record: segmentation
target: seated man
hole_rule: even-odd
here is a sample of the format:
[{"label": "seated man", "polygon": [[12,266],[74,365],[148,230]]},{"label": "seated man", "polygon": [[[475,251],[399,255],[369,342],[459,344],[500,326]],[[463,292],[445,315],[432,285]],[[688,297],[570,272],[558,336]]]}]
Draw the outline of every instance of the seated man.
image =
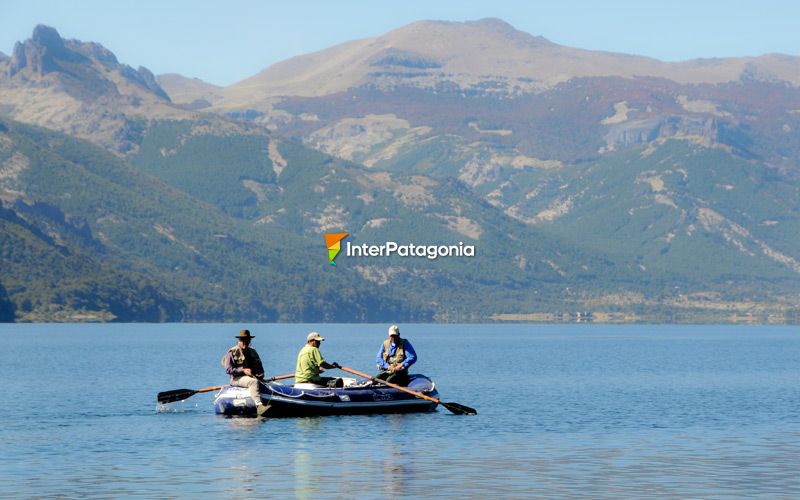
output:
[{"label": "seated man", "polygon": [[318,332],[310,332],[307,337],[307,343],[299,352],[297,360],[295,376],[295,384],[302,383],[311,383],[324,386],[335,387],[343,387],[343,382],[341,378],[325,377],[320,376],[320,368],[326,369],[341,368],[337,363],[327,363],[322,356],[319,347],[324,338],[320,336]]},{"label": "seated man", "polygon": [[222,363],[227,373],[230,377],[230,385],[248,388],[250,394],[256,405],[257,414],[261,417],[267,408],[261,400],[259,384],[264,378],[264,370],[260,359],[255,349],[250,346],[251,340],[256,337],[251,335],[249,330],[241,330],[239,335],[235,337],[238,341],[237,345],[231,347],[223,358]]},{"label": "seated man", "polygon": [[400,337],[400,331],[398,325],[392,325],[388,331],[388,339],[384,341],[380,349],[376,358],[377,367],[380,371],[375,377],[402,386],[407,386],[409,382],[408,368],[417,361],[417,356],[411,343],[407,340]]}]

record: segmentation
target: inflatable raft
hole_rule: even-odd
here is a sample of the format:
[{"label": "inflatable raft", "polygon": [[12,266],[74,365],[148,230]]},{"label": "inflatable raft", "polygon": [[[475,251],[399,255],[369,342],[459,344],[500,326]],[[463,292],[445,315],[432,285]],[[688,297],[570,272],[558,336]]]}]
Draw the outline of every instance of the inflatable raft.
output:
[{"label": "inflatable raft", "polygon": [[[369,382],[357,383],[355,379],[345,379],[344,388],[329,388],[308,384],[284,385],[274,381],[261,386],[261,400],[268,408],[264,416],[269,417],[288,417],[388,413],[430,412],[436,409],[437,403],[422,399],[400,390]],[[216,396],[214,403],[216,413],[228,416],[256,416],[256,405],[246,388],[226,386]],[[438,393],[432,380],[422,375],[410,375],[409,389],[437,399]]]}]

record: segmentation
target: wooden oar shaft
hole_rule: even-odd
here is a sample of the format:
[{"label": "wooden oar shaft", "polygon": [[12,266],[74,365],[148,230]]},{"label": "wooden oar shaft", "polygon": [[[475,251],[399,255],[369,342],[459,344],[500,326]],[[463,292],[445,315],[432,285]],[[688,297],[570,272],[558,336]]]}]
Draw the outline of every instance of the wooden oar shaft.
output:
[{"label": "wooden oar shaft", "polygon": [[342,370],[359,376],[385,385],[402,391],[423,399],[439,404],[441,404],[441,401],[437,399],[399,385],[374,377],[362,372],[342,366],[340,369]]},{"label": "wooden oar shaft", "polygon": [[[226,385],[220,385],[199,389],[198,390],[184,389],[180,389],[158,393],[157,400],[160,403],[166,403],[182,401],[198,393],[205,393],[223,389]],[[294,377],[294,373],[272,377],[267,381],[280,380]]]},{"label": "wooden oar shaft", "polygon": [[205,388],[199,389],[195,392],[197,393],[204,393],[219,390],[225,387],[226,386],[221,385],[220,386],[216,386]]},{"label": "wooden oar shaft", "polygon": [[[222,389],[226,386],[223,385],[215,386],[196,390],[196,393],[203,393],[210,392]],[[272,377],[267,380],[280,380],[284,379],[293,378],[295,374],[286,374],[278,376]]]}]

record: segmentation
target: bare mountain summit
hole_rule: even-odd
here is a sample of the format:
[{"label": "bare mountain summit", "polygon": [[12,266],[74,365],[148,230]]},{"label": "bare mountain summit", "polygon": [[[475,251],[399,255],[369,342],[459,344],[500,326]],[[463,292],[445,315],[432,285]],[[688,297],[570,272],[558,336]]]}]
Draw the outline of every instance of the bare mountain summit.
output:
[{"label": "bare mountain summit", "polygon": [[224,89],[224,97],[215,107],[225,110],[248,108],[263,109],[280,96],[323,96],[366,85],[387,89],[402,86],[434,89],[438,87],[489,90],[497,93],[517,95],[521,93],[546,90],[562,82],[579,77],[659,77],[679,83],[721,83],[739,80],[743,77],[785,82],[800,86],[800,58],[780,55],[723,59],[701,59],[677,63],[669,63],[646,57],[570,48],[518,30],[497,18],[471,22],[420,21],[397,29],[378,37],[348,42],[317,52],[292,58],[270,66],[254,76]]}]

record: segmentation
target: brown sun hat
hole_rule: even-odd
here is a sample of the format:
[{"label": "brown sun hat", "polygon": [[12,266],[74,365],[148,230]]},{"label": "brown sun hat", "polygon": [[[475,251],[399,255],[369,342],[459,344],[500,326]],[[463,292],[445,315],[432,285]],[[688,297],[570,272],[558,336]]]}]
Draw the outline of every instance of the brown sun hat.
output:
[{"label": "brown sun hat", "polygon": [[239,335],[234,337],[236,338],[245,339],[251,339],[256,337],[251,335],[249,330],[245,329],[241,330],[240,329]]}]

